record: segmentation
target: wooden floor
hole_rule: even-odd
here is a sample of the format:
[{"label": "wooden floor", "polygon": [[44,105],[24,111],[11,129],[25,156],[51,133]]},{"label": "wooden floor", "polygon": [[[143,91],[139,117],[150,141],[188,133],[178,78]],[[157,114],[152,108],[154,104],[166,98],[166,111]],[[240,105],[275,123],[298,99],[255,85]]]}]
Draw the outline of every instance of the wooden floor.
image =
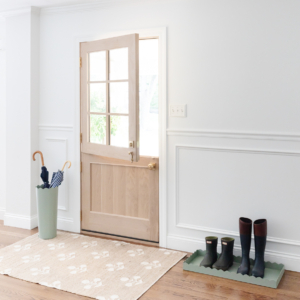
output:
[{"label": "wooden floor", "polygon": [[[227,299],[232,300],[240,299],[241,300],[261,300],[265,299],[276,300],[292,300],[300,299],[300,273],[288,271],[286,271],[280,284],[277,289],[266,288],[238,282],[185,271],[182,270],[183,259],[175,266],[153,286],[139,299],[144,300],[178,300],[187,300],[191,299],[196,300],[215,300],[213,299],[223,300]],[[12,278],[4,275],[0,275],[0,300],[88,300],[89,298],[72,294],[32,283]],[[0,221],[0,248],[7,246],[37,232],[37,230],[27,230],[4,226],[2,221]]]}]

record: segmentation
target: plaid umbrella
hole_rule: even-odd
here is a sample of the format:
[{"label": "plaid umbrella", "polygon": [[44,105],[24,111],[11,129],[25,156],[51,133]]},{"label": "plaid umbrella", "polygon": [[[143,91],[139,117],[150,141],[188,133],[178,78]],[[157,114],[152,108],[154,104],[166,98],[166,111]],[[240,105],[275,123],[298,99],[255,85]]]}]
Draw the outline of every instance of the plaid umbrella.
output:
[{"label": "plaid umbrella", "polygon": [[37,153],[40,154],[42,163],[41,174],[40,176],[44,183],[43,188],[48,188],[50,187],[49,182],[49,173],[47,169],[44,165],[44,160],[43,155],[41,151],[36,151],[33,155],[33,159],[35,162],[35,156]]},{"label": "plaid umbrella", "polygon": [[54,172],[52,176],[50,187],[50,188],[54,188],[60,186],[64,178],[64,173],[63,171],[67,163],[69,163],[69,167],[68,168],[72,167],[71,166],[71,162],[69,161],[65,162],[65,163],[62,169],[63,170],[58,170],[58,172]]}]

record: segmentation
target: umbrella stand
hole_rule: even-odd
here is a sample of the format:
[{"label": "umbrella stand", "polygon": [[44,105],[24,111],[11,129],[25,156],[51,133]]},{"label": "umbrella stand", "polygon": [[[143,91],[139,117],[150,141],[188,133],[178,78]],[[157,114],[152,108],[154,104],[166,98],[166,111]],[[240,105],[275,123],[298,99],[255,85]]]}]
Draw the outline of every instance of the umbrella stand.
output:
[{"label": "umbrella stand", "polygon": [[35,162],[35,156],[37,153],[40,154],[42,163],[42,170],[41,177],[44,183],[44,184],[36,187],[37,210],[38,214],[38,220],[39,238],[40,238],[45,240],[55,238],[57,234],[57,221],[58,199],[58,188],[50,188],[48,180],[49,173],[47,169],[44,165],[44,160],[43,155],[41,151],[36,151],[33,155],[33,159]]},{"label": "umbrella stand", "polygon": [[58,187],[54,188],[44,189],[43,186],[37,186],[36,189],[37,206],[38,218],[38,222],[39,238],[45,240],[55,238],[57,235],[57,222],[58,200]]}]

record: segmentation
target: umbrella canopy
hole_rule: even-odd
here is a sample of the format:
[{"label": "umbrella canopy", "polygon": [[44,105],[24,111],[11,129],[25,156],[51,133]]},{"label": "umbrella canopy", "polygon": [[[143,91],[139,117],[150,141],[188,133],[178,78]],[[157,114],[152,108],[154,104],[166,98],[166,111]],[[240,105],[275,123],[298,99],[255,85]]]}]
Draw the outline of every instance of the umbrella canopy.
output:
[{"label": "umbrella canopy", "polygon": [[54,188],[60,186],[64,178],[63,176],[64,172],[59,170],[57,171],[59,172],[54,172],[52,178],[50,186],[50,188]]},{"label": "umbrella canopy", "polygon": [[58,170],[58,172],[54,172],[52,178],[50,186],[50,188],[54,188],[60,186],[63,181],[64,177],[64,173],[63,171],[67,163],[69,163],[69,167],[68,168],[72,167],[71,166],[71,162],[69,161],[65,162],[65,163],[62,169],[63,170]]},{"label": "umbrella canopy", "polygon": [[41,151],[36,151],[33,155],[33,159],[35,162],[35,156],[37,153],[40,154],[42,163],[41,174],[40,176],[42,180],[44,183],[43,187],[45,188],[49,188],[50,187],[49,182],[49,173],[47,169],[44,165],[44,160],[43,155]]}]

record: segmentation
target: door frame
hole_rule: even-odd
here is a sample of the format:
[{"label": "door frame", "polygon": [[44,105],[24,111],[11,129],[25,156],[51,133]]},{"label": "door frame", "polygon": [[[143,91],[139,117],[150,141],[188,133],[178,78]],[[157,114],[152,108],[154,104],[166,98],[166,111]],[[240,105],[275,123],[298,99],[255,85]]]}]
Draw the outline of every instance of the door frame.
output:
[{"label": "door frame", "polygon": [[160,164],[159,173],[159,247],[166,247],[167,243],[167,128],[168,120],[167,97],[167,27],[162,27],[160,28],[146,29],[119,31],[94,35],[89,34],[77,36],[74,36],[74,58],[75,90],[75,104],[76,102],[74,128],[75,140],[75,149],[76,169],[75,174],[74,187],[76,190],[76,198],[72,200],[75,213],[74,218],[74,222],[77,226],[77,232],[80,233],[81,229],[81,182],[80,159],[80,73],[80,67],[79,63],[80,55],[80,43],[135,33],[139,34],[140,38],[159,37],[159,103],[159,160]]}]

